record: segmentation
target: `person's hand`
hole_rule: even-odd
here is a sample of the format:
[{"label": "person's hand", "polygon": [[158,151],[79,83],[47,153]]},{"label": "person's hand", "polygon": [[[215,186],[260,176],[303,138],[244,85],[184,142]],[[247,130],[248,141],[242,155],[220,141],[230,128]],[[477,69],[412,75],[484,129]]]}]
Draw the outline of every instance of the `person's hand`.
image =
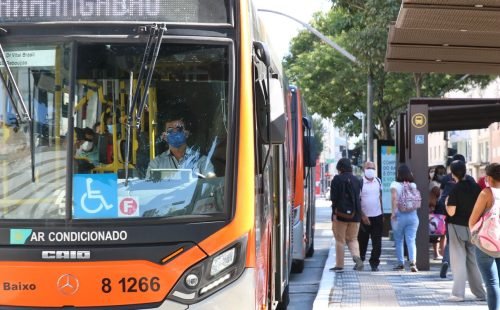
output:
[{"label": "person's hand", "polygon": [[76,140],[75,145],[75,149],[79,149],[82,144],[83,144],[84,140]]},{"label": "person's hand", "polygon": [[395,220],[394,221],[396,220],[396,215],[397,214],[393,213],[391,215],[391,220]]},{"label": "person's hand", "polygon": [[367,225],[371,225],[371,223],[369,219],[366,215],[362,215],[361,219],[363,224]]},{"label": "person's hand", "polygon": [[152,172],[151,171],[150,179],[153,183],[157,183],[161,181],[161,173],[160,173],[156,171]]}]

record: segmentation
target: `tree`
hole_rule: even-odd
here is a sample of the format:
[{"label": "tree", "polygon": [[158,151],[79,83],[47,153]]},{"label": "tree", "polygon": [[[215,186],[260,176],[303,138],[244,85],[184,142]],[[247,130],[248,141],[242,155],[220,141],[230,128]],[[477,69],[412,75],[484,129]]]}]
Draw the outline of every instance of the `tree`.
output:
[{"label": "tree", "polygon": [[342,128],[351,134],[358,134],[361,130],[361,123],[353,114],[359,111],[366,113],[367,77],[371,76],[373,80],[375,135],[381,139],[392,139],[391,131],[398,114],[406,108],[409,98],[418,96],[427,97],[439,97],[446,91],[457,89],[465,90],[471,87],[484,86],[492,79],[487,76],[468,76],[464,78],[460,75],[389,73],[384,71],[384,61],[389,24],[396,19],[401,1],[389,0],[332,0],[333,6],[328,13],[315,15],[311,24],[317,29],[351,52],[358,60],[360,64],[354,64],[309,33],[304,31],[292,40],[290,55],[285,58],[285,68],[291,80],[302,88],[302,92],[311,109],[323,117],[333,119],[335,126]]},{"label": "tree", "polygon": [[324,148],[324,144],[322,138],[324,135],[326,131],[323,125],[321,117],[318,115],[313,115],[312,127],[313,131],[315,148],[316,152],[318,155],[322,153]]}]

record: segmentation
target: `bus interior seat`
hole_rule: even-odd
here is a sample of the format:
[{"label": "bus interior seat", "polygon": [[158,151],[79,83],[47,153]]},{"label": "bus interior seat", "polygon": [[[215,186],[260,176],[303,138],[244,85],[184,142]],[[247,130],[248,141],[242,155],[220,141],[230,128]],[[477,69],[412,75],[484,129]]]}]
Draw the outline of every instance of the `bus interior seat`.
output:
[{"label": "bus interior seat", "polygon": [[97,140],[98,154],[99,162],[102,163],[107,164],[109,163],[108,158],[108,140],[106,136],[106,134],[97,134]]}]

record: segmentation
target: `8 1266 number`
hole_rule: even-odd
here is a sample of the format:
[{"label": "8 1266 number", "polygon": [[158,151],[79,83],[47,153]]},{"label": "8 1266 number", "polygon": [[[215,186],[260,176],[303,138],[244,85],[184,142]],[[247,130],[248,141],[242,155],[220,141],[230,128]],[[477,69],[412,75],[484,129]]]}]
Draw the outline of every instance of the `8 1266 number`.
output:
[{"label": "8 1266 number", "polygon": [[[118,282],[121,292],[128,293],[144,292],[153,291],[155,292],[160,290],[160,283],[158,277],[151,277],[153,278],[143,277],[139,278],[133,277],[127,277],[129,278],[122,277]],[[103,278],[101,282],[102,286],[101,287],[102,292],[106,293],[110,293],[113,289],[112,279],[107,278]]]}]

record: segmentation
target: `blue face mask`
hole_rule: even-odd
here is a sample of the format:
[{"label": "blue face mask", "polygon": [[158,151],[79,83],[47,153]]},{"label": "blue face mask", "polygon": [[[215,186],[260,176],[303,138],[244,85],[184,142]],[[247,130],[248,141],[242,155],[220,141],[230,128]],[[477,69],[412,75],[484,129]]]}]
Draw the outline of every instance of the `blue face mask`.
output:
[{"label": "blue face mask", "polygon": [[167,139],[166,139],[168,144],[175,148],[178,148],[186,143],[186,136],[184,131],[180,131],[176,132],[172,132],[168,134],[167,135]]}]

